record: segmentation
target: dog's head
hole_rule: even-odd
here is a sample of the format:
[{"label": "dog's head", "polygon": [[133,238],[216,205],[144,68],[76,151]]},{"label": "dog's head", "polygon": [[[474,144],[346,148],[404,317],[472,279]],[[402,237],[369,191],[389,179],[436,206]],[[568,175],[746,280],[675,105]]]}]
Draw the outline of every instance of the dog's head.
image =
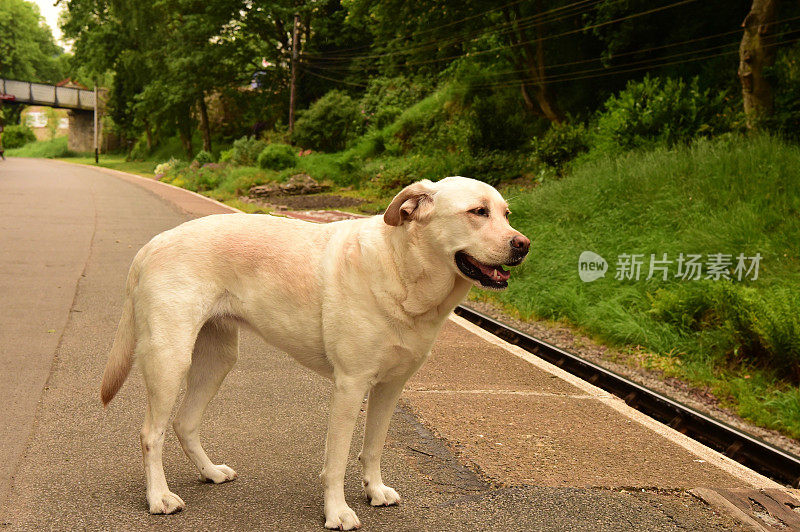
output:
[{"label": "dog's head", "polygon": [[426,180],[416,182],[402,190],[393,200],[384,214],[384,220],[388,225],[400,227],[406,225],[424,236],[422,241],[430,243],[434,252],[442,254],[455,271],[479,286],[500,290],[506,288],[510,273],[502,267],[519,265],[527,255],[530,243],[529,239],[511,227],[508,220],[509,211],[507,203],[496,189],[486,183],[465,177],[449,177],[436,183]]}]

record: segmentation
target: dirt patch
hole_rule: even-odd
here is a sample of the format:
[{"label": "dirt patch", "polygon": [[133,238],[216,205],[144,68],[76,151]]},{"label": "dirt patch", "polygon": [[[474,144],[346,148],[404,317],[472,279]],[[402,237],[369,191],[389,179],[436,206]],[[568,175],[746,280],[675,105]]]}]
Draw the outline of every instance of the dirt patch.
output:
[{"label": "dirt patch", "polygon": [[522,331],[624,376],[637,383],[702,412],[800,457],[800,441],[788,437],[776,431],[758,427],[743,419],[734,412],[720,405],[720,401],[707,389],[694,387],[688,383],[671,377],[665,377],[661,371],[635,367],[618,361],[631,358],[616,349],[598,343],[592,339],[566,326],[542,321],[523,321],[513,318],[491,303],[479,301],[466,301],[466,305]]},{"label": "dirt patch", "polygon": [[332,194],[312,194],[310,195],[297,195],[293,196],[281,195],[277,195],[255,198],[246,196],[240,197],[240,201],[263,206],[268,209],[277,210],[317,210],[347,208],[356,207],[366,202],[362,199]]}]

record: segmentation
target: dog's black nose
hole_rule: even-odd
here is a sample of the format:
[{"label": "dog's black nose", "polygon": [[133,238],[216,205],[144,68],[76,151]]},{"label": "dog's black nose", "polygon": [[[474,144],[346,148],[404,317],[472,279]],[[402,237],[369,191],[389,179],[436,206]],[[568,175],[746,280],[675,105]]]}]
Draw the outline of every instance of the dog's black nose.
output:
[{"label": "dog's black nose", "polygon": [[523,255],[527,253],[529,249],[530,244],[530,240],[526,237],[521,235],[516,235],[511,239],[510,243],[511,247],[515,249],[519,253]]}]

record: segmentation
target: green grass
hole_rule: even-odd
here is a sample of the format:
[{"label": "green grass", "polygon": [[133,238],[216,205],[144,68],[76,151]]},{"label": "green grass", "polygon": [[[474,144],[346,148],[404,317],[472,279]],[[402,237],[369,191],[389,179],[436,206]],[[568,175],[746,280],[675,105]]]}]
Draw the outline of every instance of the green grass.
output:
[{"label": "green grass", "polygon": [[[118,154],[100,154],[98,166],[104,167],[131,173],[146,177],[153,178],[153,171],[157,163],[153,161],[127,161],[124,155]],[[95,165],[94,155],[84,154],[68,157],[59,157],[59,159],[64,161],[82,164]]]},{"label": "green grass", "polygon": [[[12,157],[51,158],[77,163],[94,165],[94,155],[90,153],[75,153],[67,149],[68,138],[64,136],[50,140],[33,142],[19,148],[6,151],[6,155]],[[100,154],[99,161],[99,166],[115,169],[149,177],[153,177],[153,170],[157,163],[153,161],[127,161],[123,154]]]},{"label": "green grass", "polygon": [[[532,239],[532,256],[513,274],[510,289],[491,297],[526,318],[536,317],[563,321],[579,326],[602,341],[621,346],[641,346],[653,355],[644,363],[713,390],[728,405],[756,423],[800,438],[800,327],[797,310],[800,306],[800,194],[800,148],[768,137],[731,137],[699,142],[688,148],[637,152],[614,158],[595,158],[574,165],[570,176],[529,191],[505,190],[511,201],[512,223]],[[753,255],[757,252],[763,255],[758,281],[646,279],[650,253],[676,259],[679,253],[721,253]],[[578,277],[578,257],[583,250],[592,250],[609,261],[607,276],[586,284]],[[618,254],[644,254],[643,274],[639,282],[614,279]]]},{"label": "green grass", "polygon": [[50,158],[66,157],[72,154],[68,149],[67,145],[68,141],[67,136],[57,137],[51,140],[32,142],[18,148],[6,150],[6,156],[13,157]]}]

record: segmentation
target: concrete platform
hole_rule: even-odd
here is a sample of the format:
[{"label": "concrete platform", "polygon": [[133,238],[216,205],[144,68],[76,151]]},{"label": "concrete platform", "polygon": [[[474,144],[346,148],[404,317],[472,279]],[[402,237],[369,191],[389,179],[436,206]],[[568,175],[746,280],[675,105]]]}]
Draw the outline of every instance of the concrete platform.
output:
[{"label": "concrete platform", "polygon": [[619,399],[539,359],[535,365],[522,358],[532,356],[505,342],[479,329],[465,320],[454,316],[443,331],[429,361],[410,382],[404,395],[405,404],[465,457],[489,477],[506,485],[534,484],[547,486],[620,487],[656,487],[662,489],[688,489],[699,487],[744,488],[777,488],[777,484],[628,407]]},{"label": "concrete platform", "polygon": [[[240,360],[209,409],[201,435],[212,459],[229,464],[241,474],[237,482],[216,486],[201,483],[170,431],[163,456],[169,483],[187,502],[187,510],[175,516],[150,516],[146,510],[138,435],[144,408],[142,380],[135,371],[107,410],[103,410],[96,394],[119,314],[127,266],[137,250],[153,235],[190,218],[231,209],[189,192],[131,175],[61,163],[12,159],[0,167],[0,189],[10,205],[1,215],[4,251],[0,264],[4,305],[0,323],[0,364],[3,382],[22,385],[0,390],[6,409],[0,411],[0,458],[7,476],[0,479],[0,527],[12,530],[128,530],[151,529],[202,530],[322,530],[320,471],[330,384],[248,333],[243,334]],[[397,508],[371,509],[363,499],[355,457],[361,438],[355,439],[344,490],[367,530],[740,530],[740,525],[685,491],[690,488],[776,488],[774,483],[628,408],[623,402],[454,317],[438,340],[431,360],[409,384],[393,420],[384,458],[384,476],[405,498]],[[56,276],[38,272],[48,262],[66,265]]]}]

